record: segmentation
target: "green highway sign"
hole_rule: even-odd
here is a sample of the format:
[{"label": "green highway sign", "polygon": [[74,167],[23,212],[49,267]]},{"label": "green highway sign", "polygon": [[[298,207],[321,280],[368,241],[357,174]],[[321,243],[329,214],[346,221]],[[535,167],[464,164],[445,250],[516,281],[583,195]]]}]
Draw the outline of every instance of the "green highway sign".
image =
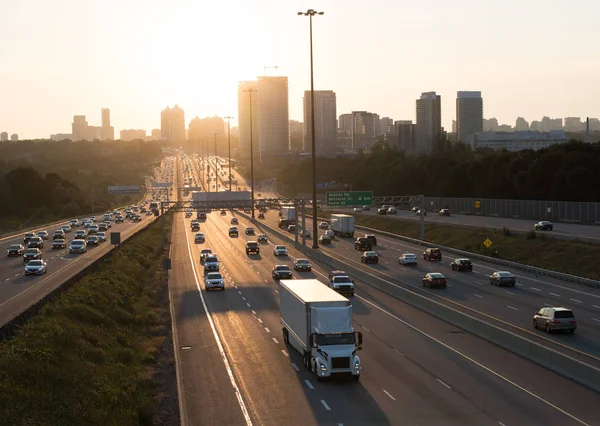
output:
[{"label": "green highway sign", "polygon": [[326,205],[329,207],[344,207],[368,205],[372,205],[373,195],[373,191],[337,191],[335,192],[326,192]]}]

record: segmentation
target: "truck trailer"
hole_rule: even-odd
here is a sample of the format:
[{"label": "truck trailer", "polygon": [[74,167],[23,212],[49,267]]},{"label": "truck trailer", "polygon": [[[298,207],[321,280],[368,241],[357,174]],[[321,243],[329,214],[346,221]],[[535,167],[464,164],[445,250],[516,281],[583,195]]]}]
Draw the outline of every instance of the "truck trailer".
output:
[{"label": "truck trailer", "polygon": [[295,207],[290,207],[286,206],[281,208],[281,218],[284,219],[288,220],[288,224],[295,224],[296,222],[296,211]]},{"label": "truck trailer", "polygon": [[304,364],[307,369],[315,374],[318,380],[335,375],[351,375],[357,382],[360,378],[361,366],[357,351],[362,350],[362,333],[354,331],[352,324],[352,306],[349,300],[314,278],[304,280],[280,280],[279,285],[280,307],[280,318],[284,342],[293,347],[303,355]]},{"label": "truck trailer", "polygon": [[330,218],[331,222],[330,228],[336,236],[345,237],[354,237],[355,225],[354,217],[349,215],[341,214],[331,214]]}]

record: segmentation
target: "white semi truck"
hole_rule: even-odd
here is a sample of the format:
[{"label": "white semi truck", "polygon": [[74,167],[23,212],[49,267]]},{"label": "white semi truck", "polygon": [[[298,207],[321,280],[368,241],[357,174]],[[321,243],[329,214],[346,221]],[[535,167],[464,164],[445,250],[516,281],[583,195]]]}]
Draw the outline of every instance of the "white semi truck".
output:
[{"label": "white semi truck", "polygon": [[331,223],[330,228],[336,236],[347,237],[354,238],[355,224],[354,217],[349,215],[341,214],[331,214],[330,219]]},{"label": "white semi truck", "polygon": [[284,219],[288,220],[288,224],[295,224],[296,220],[296,211],[295,207],[284,206],[281,210],[281,218]]},{"label": "white semi truck", "polygon": [[316,375],[318,380],[335,375],[344,374],[353,376],[355,380],[360,380],[361,364],[357,352],[362,349],[362,333],[354,331],[352,324],[352,306],[349,300],[315,279],[305,280],[281,280],[279,284],[280,306],[280,321],[282,325],[283,340],[300,352],[303,356],[305,367]]}]

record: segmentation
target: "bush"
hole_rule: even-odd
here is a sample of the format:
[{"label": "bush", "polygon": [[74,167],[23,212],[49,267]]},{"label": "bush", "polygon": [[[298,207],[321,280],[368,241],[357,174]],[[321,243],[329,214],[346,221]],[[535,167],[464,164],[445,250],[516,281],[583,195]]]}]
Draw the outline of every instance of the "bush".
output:
[{"label": "bush", "polygon": [[537,237],[537,235],[535,231],[533,230],[529,230],[525,235],[525,239],[530,240],[535,240]]}]

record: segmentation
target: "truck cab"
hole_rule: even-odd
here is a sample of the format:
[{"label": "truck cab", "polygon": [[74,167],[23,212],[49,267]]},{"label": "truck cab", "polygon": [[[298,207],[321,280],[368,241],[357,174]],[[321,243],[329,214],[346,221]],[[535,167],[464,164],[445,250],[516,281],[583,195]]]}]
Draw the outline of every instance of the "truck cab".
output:
[{"label": "truck cab", "polygon": [[332,277],[329,281],[329,287],[338,293],[344,296],[349,297],[354,297],[354,281],[349,276],[345,275],[337,275]]}]

